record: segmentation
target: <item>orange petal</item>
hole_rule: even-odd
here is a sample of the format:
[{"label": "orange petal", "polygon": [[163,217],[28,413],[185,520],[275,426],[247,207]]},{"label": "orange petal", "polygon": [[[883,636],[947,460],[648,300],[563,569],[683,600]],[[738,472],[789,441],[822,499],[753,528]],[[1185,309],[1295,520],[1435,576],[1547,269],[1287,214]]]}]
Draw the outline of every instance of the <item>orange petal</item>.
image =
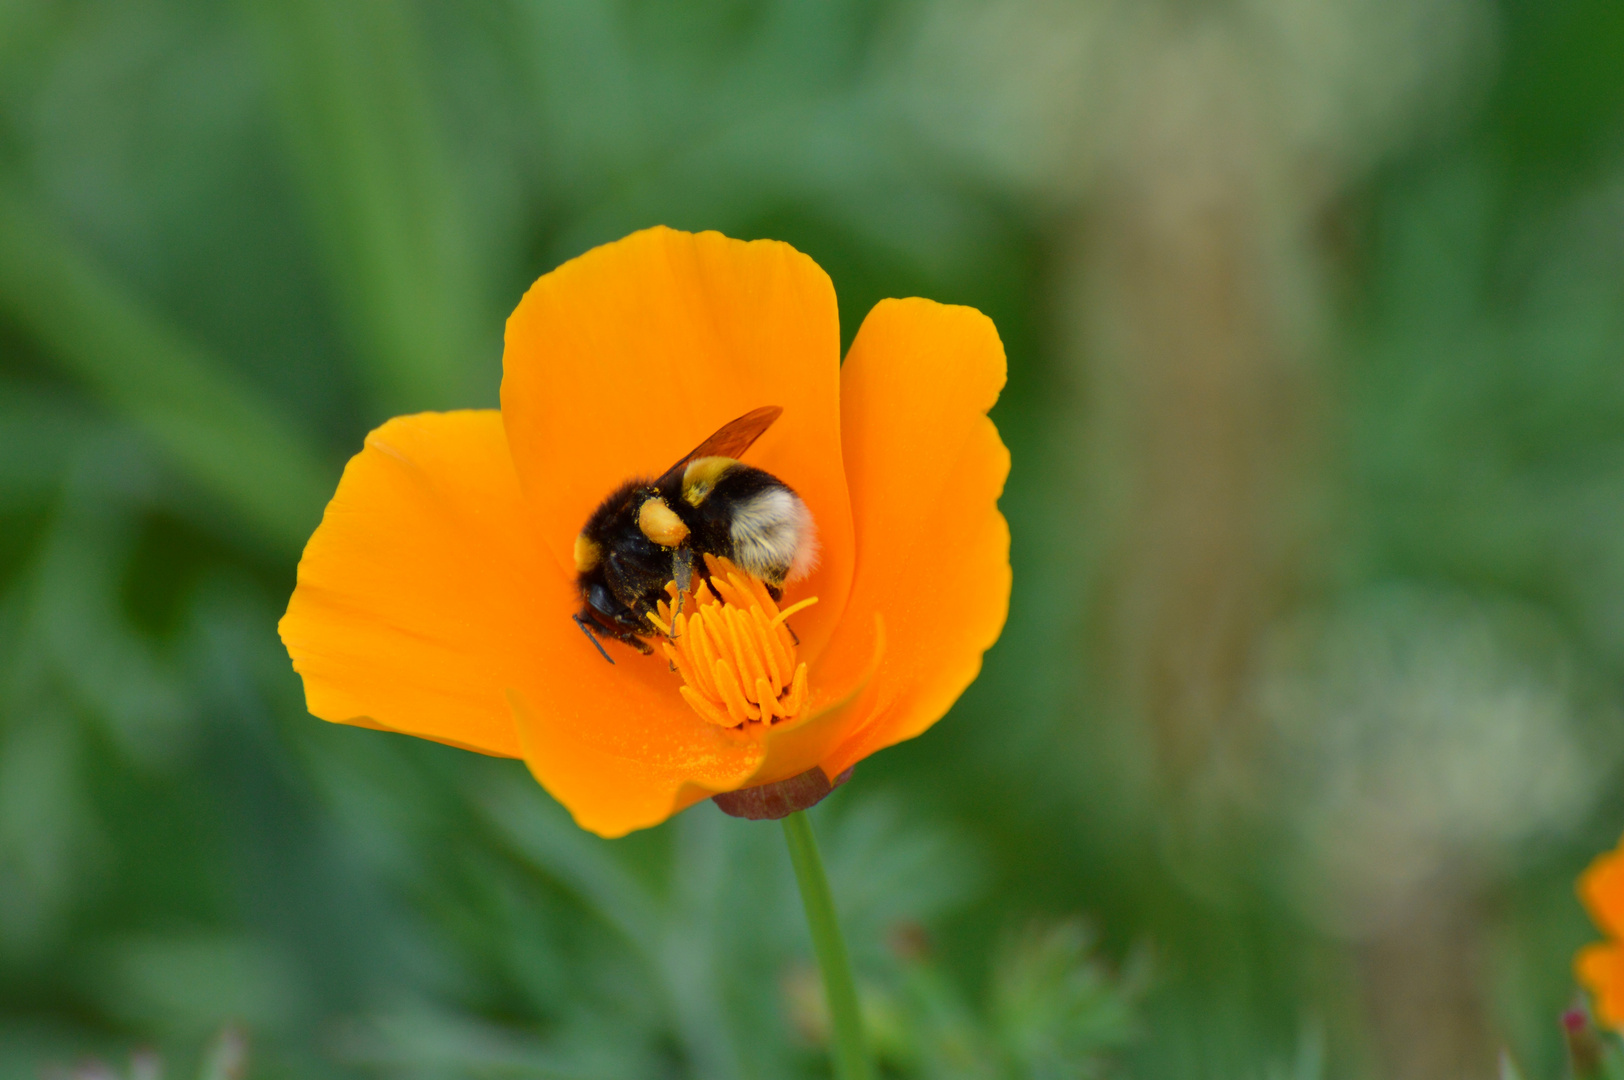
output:
[{"label": "orange petal", "polygon": [[1624,852],[1614,850],[1597,857],[1578,879],[1577,888],[1580,897],[1595,923],[1610,937],[1624,940]]},{"label": "orange petal", "polygon": [[401,416],[369,434],[364,449],[351,460],[298,567],[298,583],[279,628],[296,670],[303,677],[309,711],[323,719],[404,732],[491,754],[519,757],[521,751],[502,688],[524,676],[540,640],[532,631],[539,595],[529,566],[535,562],[536,538],[510,461],[500,416],[495,410]]},{"label": "orange petal", "polygon": [[996,505],[1009,469],[1009,455],[987,415],[1005,381],[1005,354],[991,321],[973,309],[913,299],[883,301],[866,317],[842,369],[842,425],[846,467],[858,550],[856,570],[841,629],[812,671],[812,682],[844,683],[869,654],[862,641],[876,613],[883,615],[888,646],[873,687],[869,716],[822,761],[831,777],[877,750],[919,734],[942,716],[979,672],[983,652],[998,638],[1006,617],[1011,583],[1007,524]]},{"label": "orange petal", "polygon": [[785,412],[742,459],[781,478],[801,495],[813,514],[822,542],[821,566],[808,580],[793,587],[793,595],[818,595],[823,601],[796,621],[807,657],[815,657],[840,619],[852,572],[852,532],[841,445],[839,328],[834,290],[814,261],[779,241],[741,242],[714,233],[690,234],[657,227],[595,249],[544,276],[529,290],[507,324],[502,410],[520,480],[542,523],[544,543],[560,566],[569,567],[574,537],[593,509],[616,485],[633,476],[659,474],[727,422],[761,405],[781,405]]},{"label": "orange petal", "polygon": [[[794,777],[819,764],[831,781],[840,771],[829,772],[827,763],[834,750],[853,737],[873,710],[876,676],[886,658],[889,645],[884,617],[873,615],[865,635],[843,627],[839,634],[859,642],[866,653],[866,662],[837,698],[821,693],[808,710],[792,720],[775,723],[765,731],[766,756],[757,771],[739,786],[759,786]],[[806,694],[805,665],[798,671],[792,695]]]},{"label": "orange petal", "polygon": [[[493,411],[399,417],[375,431],[349,466],[299,567],[299,582],[280,631],[305,685],[310,711],[325,719],[395,730],[489,753],[525,757],[533,774],[590,829],[609,836],[656,823],[684,805],[741,783],[760,765],[763,750],[708,723],[681,699],[663,658],[645,657],[610,642],[616,664],[605,663],[570,618],[578,603],[572,574],[547,556],[512,467],[501,418]],[[517,729],[512,698],[526,701],[526,731]]]},{"label": "orange petal", "polygon": [[573,575],[544,556],[537,558],[537,594],[529,617],[537,644],[528,669],[504,687],[527,765],[537,780],[571,812],[579,826],[609,838],[654,825],[674,813],[717,792],[740,787],[758,768],[765,755],[759,738],[718,726],[691,707],[680,693],[681,682],[663,655],[642,656],[615,642],[604,643],[616,662],[606,664],[569,617],[579,604]]},{"label": "orange petal", "polygon": [[658,824],[679,811],[718,792],[736,789],[756,770],[764,755],[759,741],[704,721],[668,682],[664,701],[687,715],[678,726],[665,709],[642,709],[628,714],[611,698],[589,703],[573,696],[564,708],[571,711],[586,707],[591,715],[573,718],[560,714],[559,701],[534,698],[513,690],[509,700],[524,747],[526,762],[535,778],[570,811],[579,826],[609,839]]},{"label": "orange petal", "polygon": [[1575,958],[1574,969],[1576,979],[1592,993],[1598,1020],[1605,1025],[1614,1028],[1624,1027],[1624,950],[1614,943],[1596,943],[1581,949]]}]

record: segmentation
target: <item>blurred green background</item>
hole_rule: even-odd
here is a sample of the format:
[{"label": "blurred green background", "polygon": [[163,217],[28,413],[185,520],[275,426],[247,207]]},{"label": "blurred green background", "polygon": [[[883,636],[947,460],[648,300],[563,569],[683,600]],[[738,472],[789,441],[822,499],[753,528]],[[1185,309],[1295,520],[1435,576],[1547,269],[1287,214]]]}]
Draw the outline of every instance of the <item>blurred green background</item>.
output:
[{"label": "blurred green background", "polygon": [[1010,353],[1010,385],[995,414],[1015,461],[1003,504],[1015,537],[1012,616],[979,681],[930,734],[872,759],[816,813],[888,1076],[1476,1079],[1506,1047],[1530,1077],[1558,1075],[1571,950],[1594,935],[1573,897],[1572,878],[1624,823],[1624,7],[1611,0],[909,0],[888,3],[286,0],[0,0],[0,1076],[228,1076],[243,1038],[251,1077],[813,1077],[825,1074],[815,975],[778,830],[697,807],[659,829],[610,844],[577,831],[517,764],[312,719],[274,632],[303,541],[364,432],[399,411],[495,404],[503,319],[532,278],[591,246],[655,223],[791,241],[832,274],[847,339],[875,299],[916,294],[977,306],[995,318]]}]

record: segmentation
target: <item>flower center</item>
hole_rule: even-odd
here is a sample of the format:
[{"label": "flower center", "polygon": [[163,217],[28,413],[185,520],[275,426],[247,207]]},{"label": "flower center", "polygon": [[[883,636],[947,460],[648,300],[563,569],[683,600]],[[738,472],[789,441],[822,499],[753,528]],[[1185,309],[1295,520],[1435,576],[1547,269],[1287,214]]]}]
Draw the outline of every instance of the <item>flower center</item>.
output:
[{"label": "flower center", "polygon": [[671,600],[659,602],[655,625],[668,638],[661,648],[685,681],[679,691],[687,703],[706,720],[732,729],[750,723],[768,724],[797,716],[807,700],[807,666],[796,661],[796,640],[784,622],[791,615],[817,602],[816,596],[780,609],[760,580],[740,570],[729,561],[705,555],[710,581],[697,580],[691,594],[680,594],[674,582],[666,588]]}]

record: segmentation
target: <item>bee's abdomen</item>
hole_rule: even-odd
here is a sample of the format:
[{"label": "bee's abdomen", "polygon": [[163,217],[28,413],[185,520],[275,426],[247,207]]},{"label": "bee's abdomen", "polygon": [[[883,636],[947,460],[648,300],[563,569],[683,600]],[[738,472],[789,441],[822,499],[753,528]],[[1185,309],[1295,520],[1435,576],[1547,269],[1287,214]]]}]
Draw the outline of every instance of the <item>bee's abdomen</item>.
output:
[{"label": "bee's abdomen", "polygon": [[697,512],[701,520],[698,540],[703,549],[729,558],[743,570],[774,585],[803,576],[815,565],[817,549],[813,519],[804,502],[793,490],[766,472],[737,464],[722,475]]}]

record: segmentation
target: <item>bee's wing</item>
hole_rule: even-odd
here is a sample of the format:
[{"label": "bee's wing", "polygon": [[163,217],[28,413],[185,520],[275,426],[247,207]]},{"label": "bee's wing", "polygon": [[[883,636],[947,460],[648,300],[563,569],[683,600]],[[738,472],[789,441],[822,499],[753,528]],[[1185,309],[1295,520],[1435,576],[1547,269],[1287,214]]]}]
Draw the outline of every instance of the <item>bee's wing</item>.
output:
[{"label": "bee's wing", "polygon": [[661,487],[680,478],[683,472],[692,461],[706,457],[719,457],[738,458],[779,418],[783,411],[781,406],[763,406],[741,416],[723,426],[677,462],[656,481],[656,486]]}]

